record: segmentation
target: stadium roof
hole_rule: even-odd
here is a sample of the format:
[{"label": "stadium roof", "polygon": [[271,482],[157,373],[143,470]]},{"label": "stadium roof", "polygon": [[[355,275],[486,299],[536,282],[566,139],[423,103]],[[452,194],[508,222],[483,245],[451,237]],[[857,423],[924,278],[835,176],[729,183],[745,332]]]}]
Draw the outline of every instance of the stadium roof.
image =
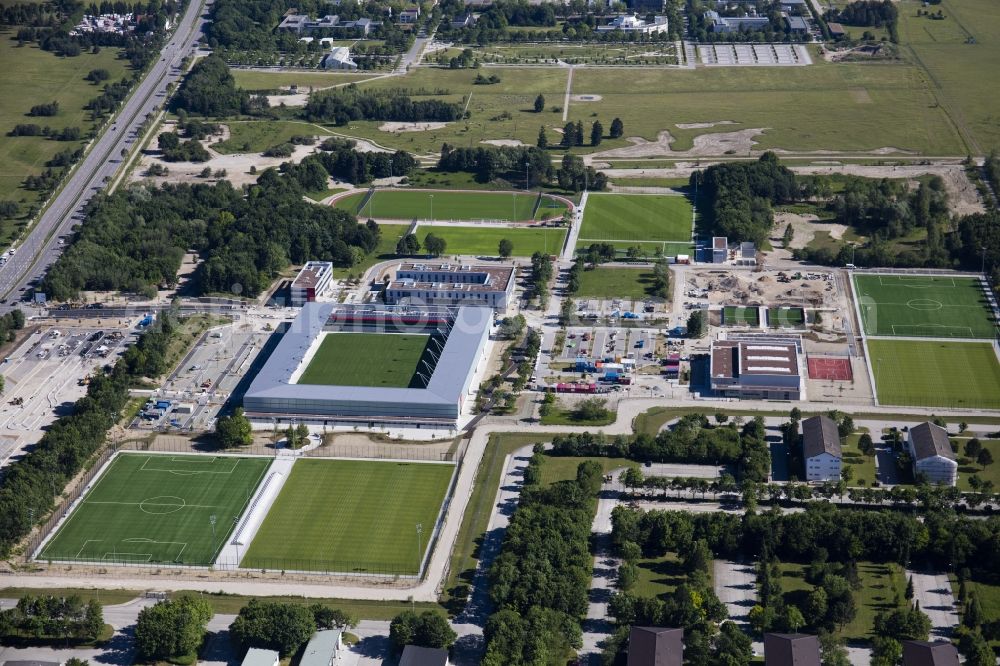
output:
[{"label": "stadium roof", "polygon": [[925,422],[910,428],[910,436],[912,440],[916,461],[936,456],[940,456],[955,461],[955,455],[953,451],[945,429],[930,422]]},{"label": "stadium roof", "polygon": [[[484,330],[489,328],[492,321],[492,312],[489,308],[469,307],[458,308],[453,326],[448,336],[427,386],[423,388],[368,387],[290,383],[291,377],[299,367],[316,339],[323,333],[328,320],[334,311],[351,307],[333,303],[308,302],[303,307],[252,382],[244,398],[303,400],[325,399],[358,402],[391,402],[432,405],[458,403],[464,389],[463,382],[470,368],[475,364]],[[372,359],[374,364],[383,359]]]},{"label": "stadium roof", "polygon": [[837,458],[842,458],[842,453],[838,428],[836,423],[827,416],[821,415],[806,419],[802,422],[803,434],[803,458],[808,459],[824,453],[829,453]]}]

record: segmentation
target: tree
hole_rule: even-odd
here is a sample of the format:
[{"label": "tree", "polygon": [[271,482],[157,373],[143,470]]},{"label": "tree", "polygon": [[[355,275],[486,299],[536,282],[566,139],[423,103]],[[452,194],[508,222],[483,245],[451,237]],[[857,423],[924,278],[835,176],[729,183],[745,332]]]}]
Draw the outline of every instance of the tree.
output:
[{"label": "tree", "polygon": [[538,94],[534,101],[534,112],[539,113],[543,111],[545,107],[545,99],[542,94]]},{"label": "tree", "polygon": [[871,666],[896,666],[901,662],[902,656],[902,647],[899,641],[892,637],[880,636],[875,636],[872,641],[872,649]]},{"label": "tree", "polygon": [[782,619],[787,631],[793,633],[797,633],[800,628],[805,625],[805,620],[800,610],[795,605],[789,604],[785,606],[784,615]]},{"label": "tree", "polygon": [[694,339],[703,337],[706,332],[705,315],[703,310],[697,308],[689,317],[687,323],[687,333],[688,337]]},{"label": "tree", "polygon": [[578,120],[575,125],[575,133],[574,131],[575,145],[578,146],[582,146],[584,141],[584,132],[582,120]]},{"label": "tree", "polygon": [[140,611],[135,630],[135,642],[137,653],[142,660],[155,661],[193,656],[202,642],[207,624],[215,612],[206,600],[186,595],[174,599],[160,602]]},{"label": "tree", "polygon": [[226,449],[249,445],[253,440],[251,424],[245,416],[242,408],[237,408],[232,415],[219,417],[216,422],[215,433],[216,439],[220,447]]},{"label": "tree", "polygon": [[350,613],[321,604],[314,604],[308,607],[314,618],[315,624],[318,629],[349,629],[355,627],[358,622],[358,618]]},{"label": "tree", "polygon": [[437,257],[443,255],[446,249],[446,240],[432,233],[428,233],[425,237],[424,242],[424,247],[428,254]]},{"label": "tree", "polygon": [[669,262],[662,258],[654,264],[653,271],[653,281],[652,290],[654,295],[665,300],[669,300],[670,296],[670,275]]},{"label": "tree", "polygon": [[450,648],[457,638],[457,634],[452,630],[446,617],[441,613],[429,610],[417,615],[414,611],[405,611],[394,618],[390,625],[390,639],[396,651],[400,651],[407,645],[444,649]]},{"label": "tree", "polygon": [[851,666],[849,656],[842,640],[837,635],[827,632],[820,632],[819,637],[822,666]]},{"label": "tree", "polygon": [[590,137],[592,147],[593,146],[599,146],[603,138],[603,127],[599,120],[595,120],[592,125]]},{"label": "tree", "polygon": [[504,238],[499,241],[498,248],[498,253],[500,257],[504,259],[508,258],[512,255],[513,249],[513,242],[506,238]]},{"label": "tree", "polygon": [[570,148],[577,145],[576,130],[576,124],[572,122],[567,122],[564,126],[560,144],[564,148]]},{"label": "tree", "polygon": [[783,234],[783,247],[787,249],[792,241],[794,237],[794,231],[793,227],[790,222],[786,227]]},{"label": "tree", "polygon": [[316,619],[313,611],[303,605],[268,602],[252,599],[241,609],[237,617],[230,626],[230,634],[242,651],[252,647],[278,651],[281,656],[285,657],[293,654],[308,641],[316,629]]},{"label": "tree", "polygon": [[397,242],[396,251],[396,255],[415,255],[420,251],[421,245],[415,234],[410,233],[405,235]]},{"label": "tree", "polygon": [[590,398],[580,402],[577,406],[573,413],[574,419],[581,421],[603,421],[609,418],[610,412],[607,408],[607,401],[599,398]]},{"label": "tree", "polygon": [[907,580],[904,596],[907,601],[913,599],[914,593],[914,588],[912,576],[909,576]]},{"label": "tree", "polygon": [[984,615],[982,607],[977,595],[974,591],[969,593],[964,608],[962,616],[962,624],[971,629],[976,629],[981,626],[984,620]]},{"label": "tree", "polygon": [[983,449],[981,442],[978,438],[973,437],[966,442],[964,449],[965,455],[969,458],[975,460]]},{"label": "tree", "polygon": [[[989,449],[983,448],[979,453],[977,457],[977,461],[980,466],[985,467],[991,465],[994,461],[993,457]],[[0,391],[2,391],[2,384],[0,384]]]},{"label": "tree", "polygon": [[538,137],[537,136],[536,146],[540,149],[545,150],[548,146],[548,141],[544,126],[539,128]]},{"label": "tree", "polygon": [[619,138],[623,136],[624,130],[623,122],[617,117],[613,119],[610,128],[610,132],[609,134],[610,138],[615,139]]},{"label": "tree", "polygon": [[692,546],[684,556],[683,561],[684,570],[690,573],[697,571],[707,571],[712,562],[712,555],[707,543],[704,539],[700,539],[694,542]]},{"label": "tree", "polygon": [[876,452],[873,440],[869,433],[865,432],[859,438],[858,445],[861,452],[865,455],[870,456],[874,456]]},{"label": "tree", "polygon": [[808,619],[808,623],[813,626],[823,626],[828,609],[828,604],[826,591],[821,587],[816,587],[809,594],[806,599],[805,610],[805,615]]}]

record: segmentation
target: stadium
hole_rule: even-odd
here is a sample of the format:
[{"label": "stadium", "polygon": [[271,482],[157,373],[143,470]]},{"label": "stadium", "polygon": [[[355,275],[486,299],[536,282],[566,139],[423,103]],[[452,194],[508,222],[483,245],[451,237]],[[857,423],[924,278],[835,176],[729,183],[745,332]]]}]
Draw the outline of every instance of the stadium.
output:
[{"label": "stadium", "polygon": [[475,396],[474,378],[486,357],[492,314],[491,309],[474,307],[430,308],[370,305],[356,306],[314,302],[306,304],[278,341],[243,396],[243,407],[249,419],[261,427],[293,422],[324,426],[436,428],[455,429],[467,399]]}]

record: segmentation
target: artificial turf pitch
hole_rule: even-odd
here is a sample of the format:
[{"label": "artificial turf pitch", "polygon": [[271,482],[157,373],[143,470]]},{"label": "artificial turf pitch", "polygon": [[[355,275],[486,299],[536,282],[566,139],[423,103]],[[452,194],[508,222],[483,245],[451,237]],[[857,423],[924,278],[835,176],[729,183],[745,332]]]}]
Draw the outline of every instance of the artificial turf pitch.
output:
[{"label": "artificial turf pitch", "polygon": [[686,197],[673,195],[602,194],[592,193],[587,198],[578,246],[587,246],[594,242],[615,241],[631,243],[655,241],[690,244],[692,232],[692,205]]},{"label": "artificial turf pitch", "polygon": [[799,327],[803,325],[805,321],[804,309],[794,307],[790,308],[780,307],[773,307],[768,309],[767,317],[769,326],[773,328],[788,327]]},{"label": "artificial turf pitch", "polygon": [[926,407],[972,408],[1000,409],[1000,365],[991,343],[871,339],[867,341],[870,364],[874,374],[878,399],[881,404]]},{"label": "artificial turf pitch", "polygon": [[415,386],[417,367],[430,339],[430,335],[355,333],[327,333],[320,346],[296,383],[303,384],[403,388]]},{"label": "artificial turf pitch", "polygon": [[863,325],[867,335],[907,337],[956,338],[992,339],[996,333],[996,325],[986,301],[984,291],[978,279],[969,277],[906,275],[854,275],[854,283]]},{"label": "artificial turf pitch", "polygon": [[504,239],[510,240],[513,245],[512,256],[527,257],[539,252],[550,254],[559,254],[562,250],[567,231],[563,228],[543,227],[512,228],[494,227],[433,226],[418,226],[416,233],[418,239],[422,244],[426,235],[430,232],[446,241],[445,254],[452,255],[498,256],[499,250],[499,242]]},{"label": "artificial turf pitch", "polygon": [[729,306],[725,306],[723,312],[723,325],[759,326],[759,308],[755,307]]},{"label": "artificial turf pitch", "polygon": [[[464,220],[491,220],[524,221],[532,220],[536,201],[538,197],[537,193],[440,191],[402,190],[377,191],[361,206],[368,193],[357,193],[339,199],[333,204],[336,208],[346,210],[360,217],[381,219]],[[544,195],[534,219],[560,218],[567,209],[562,202]]]},{"label": "artificial turf pitch", "polygon": [[121,453],[117,456],[40,554],[40,560],[94,561],[105,564],[168,563],[205,566],[211,564],[270,464],[267,458],[243,458],[224,456]]},{"label": "artificial turf pitch", "polygon": [[[454,468],[452,464],[437,464],[376,461],[299,459],[241,563],[242,567],[287,570],[358,572],[392,575],[416,574],[419,562],[426,550]],[[422,528],[421,534],[416,533],[418,523]]]}]

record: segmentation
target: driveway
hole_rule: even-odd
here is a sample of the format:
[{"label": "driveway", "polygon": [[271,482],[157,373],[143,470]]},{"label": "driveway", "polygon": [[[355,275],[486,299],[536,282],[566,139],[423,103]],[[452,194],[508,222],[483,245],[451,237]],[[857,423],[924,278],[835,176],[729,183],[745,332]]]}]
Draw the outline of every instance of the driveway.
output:
[{"label": "driveway", "polygon": [[959,623],[955,600],[950,583],[946,574],[940,573],[919,573],[907,570],[906,575],[912,579],[914,590],[914,598],[919,601],[921,610],[931,619],[931,640],[939,639],[950,640],[953,630]]},{"label": "driveway", "polygon": [[[713,581],[716,594],[725,605],[730,619],[734,620],[743,630],[749,634],[748,617],[749,611],[756,603],[756,576],[753,564],[747,564],[726,560],[715,560]],[[763,654],[763,642],[753,642],[754,654]]]},{"label": "driveway", "polygon": [[601,643],[611,635],[614,626],[608,614],[608,603],[614,590],[620,560],[612,555],[611,538],[611,512],[620,502],[620,494],[612,488],[613,481],[604,486],[601,491],[596,515],[592,524],[592,536],[595,546],[591,586],[588,595],[588,605],[587,616],[583,623],[582,646],[579,656],[582,663],[596,666],[601,663]]}]

